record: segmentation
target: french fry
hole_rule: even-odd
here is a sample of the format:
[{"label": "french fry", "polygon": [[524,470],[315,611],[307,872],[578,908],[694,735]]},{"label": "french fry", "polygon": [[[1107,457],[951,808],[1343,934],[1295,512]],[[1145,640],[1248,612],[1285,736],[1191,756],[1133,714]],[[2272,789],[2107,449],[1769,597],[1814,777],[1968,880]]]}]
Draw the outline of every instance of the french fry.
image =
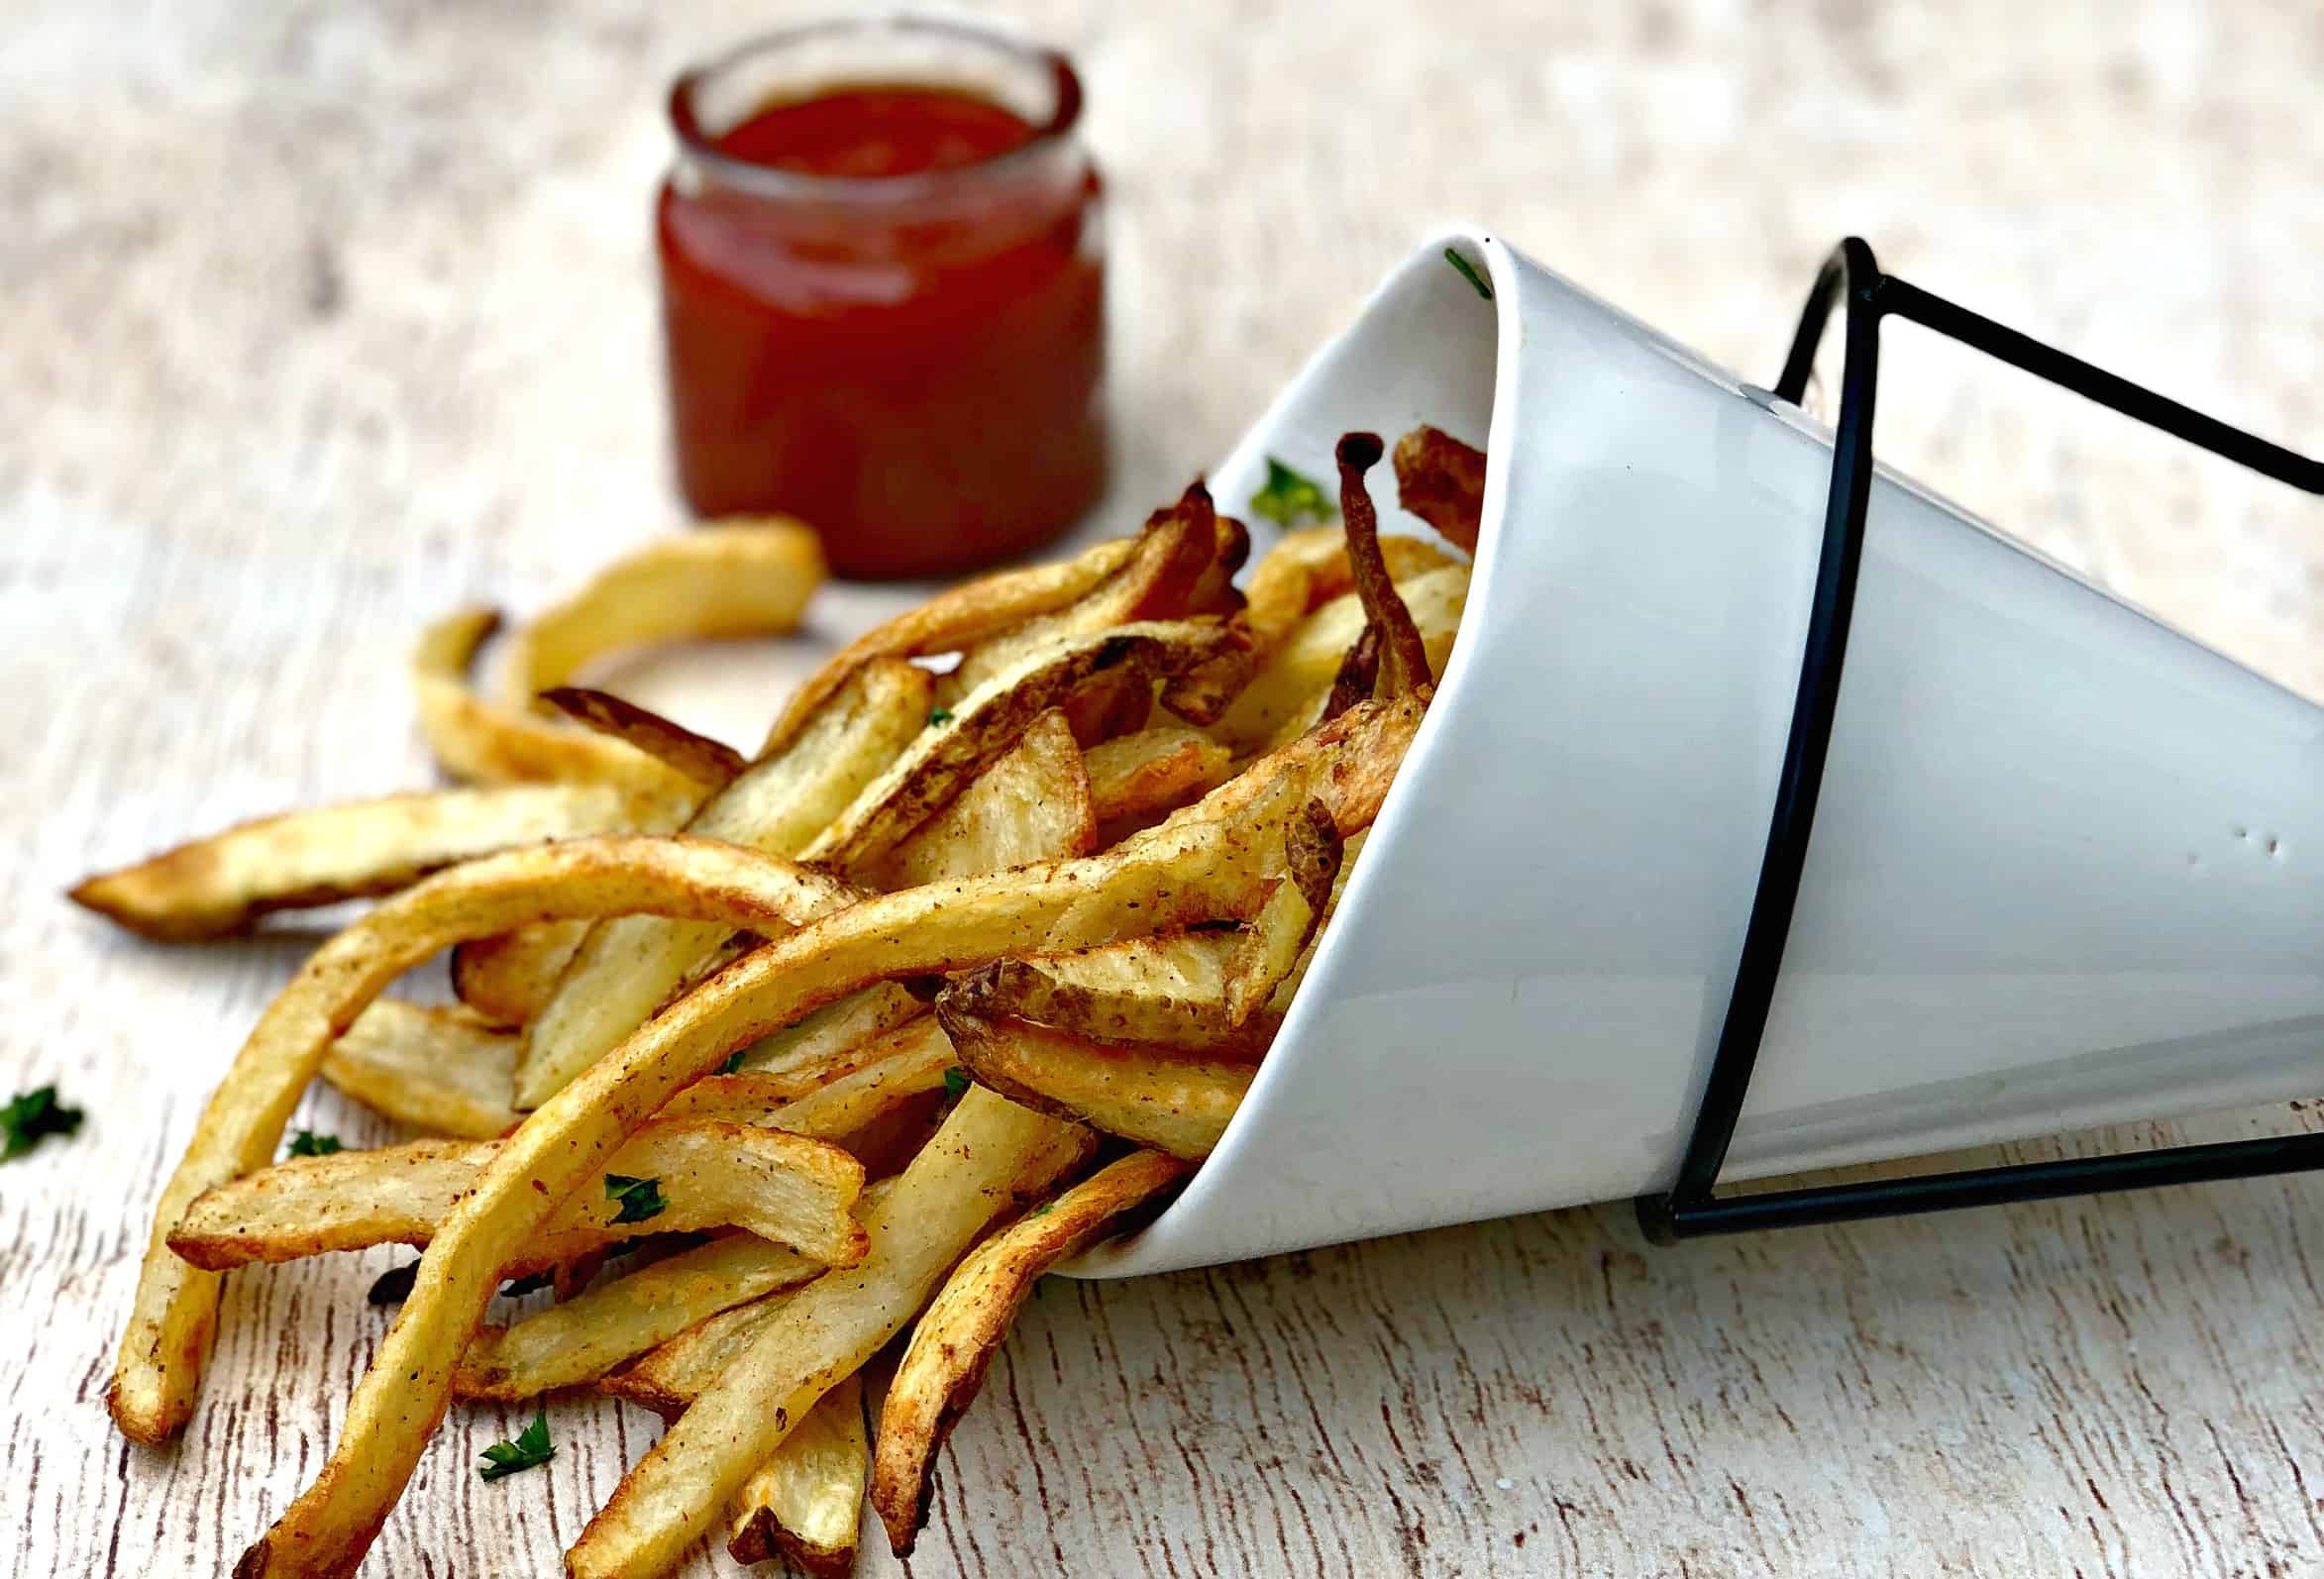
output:
[{"label": "french fry", "polygon": [[745,1485],[729,1521],[728,1553],[736,1562],[751,1564],[781,1558],[817,1579],[846,1579],[854,1567],[870,1459],[861,1377],[853,1374],[844,1377],[812,1407]]},{"label": "french fry", "polygon": [[1318,930],[1341,864],[1342,844],[1333,820],[1320,802],[1309,801],[1302,817],[1292,823],[1286,839],[1286,875],[1243,930],[1223,969],[1223,1004],[1229,1024],[1240,1030],[1269,1001],[1278,985],[1287,979]]},{"label": "french fry", "polygon": [[386,1116],[439,1136],[485,1139],[500,1135],[522,1119],[507,1104],[517,1047],[516,1037],[487,1025],[468,1010],[430,1008],[384,998],[370,1004],[327,1050],[319,1072],[333,1087]]},{"label": "french fry", "polygon": [[1063,642],[1078,641],[1129,623],[1176,620],[1194,611],[1195,600],[1224,548],[1231,551],[1231,538],[1222,543],[1209,491],[1198,480],[1174,504],[1153,512],[1121,566],[1069,604],[1023,621],[967,648],[958,667],[940,683],[939,695],[950,706],[1000,676],[1018,669],[1034,654]]},{"label": "french fry", "polygon": [[453,991],[462,1003],[492,1024],[520,1028],[536,1016],[554,991],[559,978],[590,927],[586,921],[552,921],[521,926],[499,934],[461,941],[450,953],[450,974]]},{"label": "french fry", "polygon": [[1264,1014],[1254,1016],[1254,1024],[1265,1024],[1269,1017],[1278,1020],[1292,1003],[1305,979],[1324,932],[1337,908],[1359,855],[1370,833],[1359,829],[1343,841],[1341,859],[1320,918],[1290,972],[1277,986]]},{"label": "french fry", "polygon": [[1071,561],[1003,572],[950,588],[874,629],[831,658],[792,697],[771,732],[765,749],[771,751],[788,742],[823,704],[861,670],[881,659],[901,660],[957,651],[993,635],[1073,604],[1121,569],[1137,551],[1134,539],[1116,539],[1098,544]]},{"label": "french fry", "polygon": [[460,938],[488,935],[537,920],[657,910],[744,927],[775,929],[830,899],[832,881],[753,852],[682,837],[606,837],[528,847],[452,868],[386,900],[316,951],[264,1014],[205,1107],[186,1152],[161,1192],[108,1399],[115,1421],[131,1439],[155,1443],[174,1433],[189,1416],[215,1320],[219,1278],[191,1267],[168,1249],[166,1236],[200,1193],[270,1163],[285,1121],[337,1037],[400,972]]},{"label": "french fry", "polygon": [[[1327,602],[1300,622],[1212,728],[1213,736],[1243,752],[1288,732],[1295,738],[1314,720],[1349,648],[1360,638],[1367,622],[1360,596],[1348,591]],[[1398,590],[1424,637],[1425,651],[1435,669],[1449,653],[1465,606],[1470,575],[1466,566],[1452,565],[1431,569],[1399,583]]]},{"label": "french fry", "polygon": [[410,669],[422,733],[437,764],[453,778],[481,786],[534,783],[598,784],[661,799],[683,800],[689,806],[710,789],[622,741],[534,715],[529,709],[490,699],[474,690],[469,678],[477,650],[499,628],[500,616],[488,608],[456,612],[426,628],[413,655]]},{"label": "french fry", "polygon": [[756,1042],[735,1055],[738,1073],[805,1078],[811,1084],[818,1084],[859,1065],[864,1047],[926,1011],[927,1003],[900,985],[882,983],[854,993]]},{"label": "french fry", "polygon": [[1199,931],[1130,939],[1080,951],[1004,960],[963,975],[947,992],[958,1008],[983,1018],[1022,1017],[1108,1042],[1144,1042],[1203,1052],[1221,1059],[1256,1062],[1271,1042],[1281,1016],[1273,1012],[1251,1015],[1239,1028],[1228,1016],[1225,969],[1242,941],[1238,932]]},{"label": "french fry", "polygon": [[1215,1148],[1254,1076],[1254,1066],[1152,1045],[1105,1043],[1020,1018],[981,1018],[942,999],[937,1012],[960,1060],[977,1083],[1028,1107],[1086,1123],[1138,1144],[1197,1162]]},{"label": "french fry", "polygon": [[1402,436],[1393,455],[1401,507],[1428,522],[1443,537],[1473,556],[1480,538],[1487,455],[1432,427],[1425,424]]},{"label": "french fry", "polygon": [[1016,743],[1037,716],[1064,702],[1087,684],[1133,675],[1154,678],[1185,668],[1216,649],[1224,639],[1218,627],[1189,622],[1152,622],[1121,625],[1050,642],[962,697],[950,721],[933,725],[861,793],[854,804],[806,847],[801,857],[850,873],[870,869],[963,790],[980,772]]},{"label": "french fry", "polygon": [[[738,1047],[873,982],[967,969],[999,957],[1068,948],[1250,912],[1261,902],[1289,816],[1310,797],[1321,800],[1344,834],[1371,821],[1421,719],[1426,691],[1357,707],[1158,825],[1104,854],[867,898],[769,942],[648,1022],[526,1119],[439,1229],[417,1271],[412,1293],[352,1398],[341,1436],[319,1477],[244,1556],[237,1578],[352,1570],[401,1491],[450,1395],[453,1360],[478,1326],[494,1286],[487,1270],[516,1255],[567,1196],[589,1181],[641,1120]],[[768,1419],[725,1441],[674,1499],[616,1493],[622,1511],[577,1574],[620,1572],[621,1551],[654,1552],[635,1572],[659,1571],[674,1529],[682,1551],[781,1438]],[[642,1496],[669,1518],[653,1531],[636,1530]]]},{"label": "french fry", "polygon": [[915,1096],[943,1088],[945,1072],[958,1062],[949,1041],[931,1013],[884,1037],[856,1069],[791,1101],[768,1115],[764,1122],[797,1133],[841,1141]]},{"label": "french fry", "polygon": [[869,1215],[870,1252],[860,1264],[809,1283],[783,1302],[780,1311],[720,1378],[704,1391],[626,1477],[566,1555],[571,1579],[644,1579],[672,1568],[823,1395],[854,1372],[908,1322],[938,1281],[991,1220],[1029,1155],[1047,1150],[1080,1155],[1072,1126],[1011,1105],[986,1092],[971,1091],[933,1140]]},{"label": "french fry", "polygon": [[746,760],[731,747],[609,692],[584,687],[561,686],[544,691],[539,699],[575,722],[649,755],[692,782],[710,788],[721,788],[745,770]]},{"label": "french fry", "polygon": [[1375,508],[1363,481],[1364,473],[1380,461],[1384,447],[1376,434],[1352,431],[1342,436],[1335,449],[1348,562],[1369,626],[1380,631],[1378,694],[1394,695],[1433,684],[1434,676],[1420,629],[1398,593],[1382,553]]},{"label": "french fry", "polygon": [[[707,1119],[660,1120],[641,1129],[604,1167],[605,1180],[650,1181],[661,1206],[649,1215],[634,1214],[613,1187],[573,1196],[501,1270],[507,1277],[563,1263],[607,1244],[642,1234],[738,1227],[829,1266],[860,1260],[865,1240],[851,1212],[863,1184],[862,1166],[837,1146],[776,1128]],[[207,1191],[193,1202],[166,1241],[172,1252],[205,1272],[399,1242],[423,1247],[497,1152],[496,1142],[429,1140],[384,1148],[290,1159]]]},{"label": "french fry", "polygon": [[983,1384],[989,1366],[1034,1284],[1060,1263],[1079,1254],[1111,1228],[1119,1217],[1177,1184],[1192,1170],[1187,1162],[1161,1153],[1142,1150],[1121,1158],[980,1245],[955,1270],[920,1317],[881,1408],[871,1497],[897,1556],[909,1556],[925,1519],[936,1453]]},{"label": "french fry", "polygon": [[[798,855],[926,727],[931,681],[925,673],[903,662],[883,660],[859,670],[784,748],[763,759],[709,799],[687,825],[687,832],[787,856]],[[518,1068],[515,1103],[522,1109],[536,1106],[647,1019],[725,939],[726,928],[635,915],[592,927],[531,1024]]]},{"label": "french fry", "polygon": [[1200,797],[1224,780],[1231,771],[1231,751],[1199,730],[1178,724],[1162,724],[1091,747],[1084,758],[1094,815],[1101,826],[1154,817]]},{"label": "french fry", "polygon": [[172,942],[203,940],[242,932],[266,913],[387,894],[458,862],[532,843],[600,833],[665,830],[684,818],[684,803],[600,785],[570,785],[429,791],[292,812],[249,822],[114,872],[88,878],[70,892],[71,899],[148,938]]},{"label": "french fry", "polygon": [[509,656],[504,694],[510,705],[527,708],[540,693],[567,684],[588,665],[613,652],[676,641],[719,640],[787,634],[796,628],[813,591],[826,577],[819,541],[812,529],[785,516],[727,519],[657,539],[595,574],[587,584],[517,633]]},{"label": "french fry", "polygon": [[874,887],[895,890],[1000,870],[1033,860],[1084,854],[1095,848],[1098,824],[1084,759],[1062,711],[1054,708],[1034,718],[1011,749],[989,765],[946,806],[864,874]]}]

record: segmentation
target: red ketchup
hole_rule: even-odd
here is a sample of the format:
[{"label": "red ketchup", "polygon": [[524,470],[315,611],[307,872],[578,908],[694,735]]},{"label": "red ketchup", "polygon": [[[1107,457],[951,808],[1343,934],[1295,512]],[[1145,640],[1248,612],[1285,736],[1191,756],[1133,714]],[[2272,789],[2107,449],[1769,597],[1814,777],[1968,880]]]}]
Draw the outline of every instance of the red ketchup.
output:
[{"label": "red ketchup", "polygon": [[[1024,553],[1069,528],[1102,492],[1107,465],[1103,418],[1104,303],[1099,175],[1073,137],[1079,87],[1064,59],[955,25],[908,19],[818,27],[767,41],[680,80],[671,102],[682,151],[660,196],[657,227],[679,479],[697,516],[782,510],[817,528],[835,574],[860,579],[947,575]],[[963,84],[857,78],[787,94],[780,80],[785,56],[832,34],[876,50],[881,29],[937,35],[947,48],[986,53],[994,82],[1018,74],[1014,98]],[[711,127],[712,106],[749,93],[731,119]]]}]

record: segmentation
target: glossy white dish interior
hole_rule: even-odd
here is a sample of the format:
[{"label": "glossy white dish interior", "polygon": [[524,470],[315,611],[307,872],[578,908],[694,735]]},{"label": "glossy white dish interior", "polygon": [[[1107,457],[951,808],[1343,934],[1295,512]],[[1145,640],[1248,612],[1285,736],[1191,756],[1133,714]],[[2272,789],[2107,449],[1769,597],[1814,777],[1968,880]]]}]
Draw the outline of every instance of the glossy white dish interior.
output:
[{"label": "glossy white dish interior", "polygon": [[[1673,1173],[1716,1039],[1754,888],[1800,659],[1831,462],[1830,434],[1480,233],[1431,239],[1308,368],[1213,476],[1220,500],[1247,498],[1271,455],[1327,477],[1332,440],[1354,426],[1393,437],[1425,419],[1490,448],[1486,527],[1460,644],[1296,1007],[1223,1142],[1177,1203],[1142,1234],[1076,1267],[1095,1276],[1156,1271],[1652,1191]],[[2324,1055],[2324,713],[2041,559],[1905,480],[1883,473],[1873,490],[1854,626],[1823,795],[1774,1009],[1726,1177],[1737,1179],[2314,1092]],[[1441,260],[1448,243],[1487,263],[1495,299],[1486,302]]]}]

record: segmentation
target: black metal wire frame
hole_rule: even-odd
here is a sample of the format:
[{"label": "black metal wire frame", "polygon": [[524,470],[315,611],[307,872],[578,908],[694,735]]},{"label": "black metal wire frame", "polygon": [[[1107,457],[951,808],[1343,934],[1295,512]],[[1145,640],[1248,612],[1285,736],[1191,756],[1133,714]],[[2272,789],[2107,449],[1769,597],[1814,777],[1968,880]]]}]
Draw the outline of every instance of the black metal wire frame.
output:
[{"label": "black metal wire frame", "polygon": [[1656,1243],[1746,1229],[1812,1224],[2165,1185],[2324,1168],[2324,1134],[2288,1136],[1720,1198],[1716,1188],[1752,1078],[1792,922],[1840,694],[1873,474],[1872,440],[1881,319],[1906,318],[2132,418],[2309,493],[2324,494],[2324,464],[2271,444],[1880,271],[1867,244],[1849,237],[1826,261],[1807,302],[1775,393],[1796,403],[1802,399],[1833,304],[1845,295],[1845,358],[1825,530],[1793,714],[1754,902],[1701,1106],[1671,1189],[1636,1202],[1644,1232]]}]

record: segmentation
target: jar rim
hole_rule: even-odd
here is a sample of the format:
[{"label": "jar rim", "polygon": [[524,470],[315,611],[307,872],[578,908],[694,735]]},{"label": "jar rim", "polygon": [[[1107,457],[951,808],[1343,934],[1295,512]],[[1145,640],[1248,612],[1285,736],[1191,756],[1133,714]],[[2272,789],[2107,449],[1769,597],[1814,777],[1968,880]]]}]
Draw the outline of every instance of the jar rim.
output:
[{"label": "jar rim", "polygon": [[[1066,54],[982,20],[940,11],[897,10],[852,17],[834,17],[759,34],[680,74],[669,92],[668,113],[684,158],[715,174],[721,183],[766,196],[806,201],[875,204],[908,202],[1036,167],[1072,137],[1081,117],[1083,94],[1078,74]],[[1043,70],[1049,79],[1055,105],[1023,144],[969,165],[891,176],[835,176],[775,167],[738,158],[719,150],[701,123],[695,101],[699,91],[721,74],[761,56],[824,39],[886,32],[941,37]]]}]

